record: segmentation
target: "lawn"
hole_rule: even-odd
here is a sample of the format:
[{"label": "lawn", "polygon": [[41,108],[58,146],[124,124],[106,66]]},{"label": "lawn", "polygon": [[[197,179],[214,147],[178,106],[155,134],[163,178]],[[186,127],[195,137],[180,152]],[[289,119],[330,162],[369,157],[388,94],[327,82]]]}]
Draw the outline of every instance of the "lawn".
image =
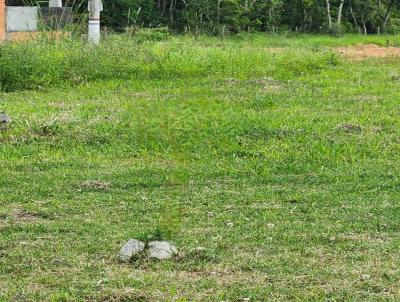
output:
[{"label": "lawn", "polygon": [[[170,37],[165,41],[138,42],[126,36],[112,36],[97,49],[74,42],[0,46],[0,88],[0,111],[7,111],[14,123],[0,131],[0,301],[329,301],[400,301],[400,106],[400,59],[391,57],[351,60],[335,54],[334,47],[366,43],[386,44],[386,37],[270,36],[258,34],[221,39],[209,38]],[[157,237],[172,240],[180,251],[174,259],[159,262],[143,258],[128,264],[118,262],[118,250],[130,237],[148,241]]]}]

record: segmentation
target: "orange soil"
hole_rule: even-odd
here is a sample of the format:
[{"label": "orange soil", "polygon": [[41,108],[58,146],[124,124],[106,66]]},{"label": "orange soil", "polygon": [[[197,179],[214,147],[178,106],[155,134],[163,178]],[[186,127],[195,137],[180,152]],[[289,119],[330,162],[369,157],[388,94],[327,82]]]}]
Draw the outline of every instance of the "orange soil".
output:
[{"label": "orange soil", "polygon": [[336,52],[345,57],[356,59],[363,59],[371,57],[381,58],[388,57],[400,56],[400,48],[392,47],[383,47],[373,44],[368,44],[366,45],[359,45],[355,46],[343,47],[336,48]]}]

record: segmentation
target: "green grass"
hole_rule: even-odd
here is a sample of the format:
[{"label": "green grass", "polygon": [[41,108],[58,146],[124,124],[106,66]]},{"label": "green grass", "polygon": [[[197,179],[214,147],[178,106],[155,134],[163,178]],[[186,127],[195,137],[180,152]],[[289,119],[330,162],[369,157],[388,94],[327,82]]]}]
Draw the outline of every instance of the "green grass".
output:
[{"label": "green grass", "polygon": [[[0,93],[0,111],[5,110],[15,121],[9,128],[0,132],[0,301],[243,301],[246,297],[253,301],[400,301],[400,192],[399,187],[400,163],[399,59],[391,58],[350,61],[334,54],[330,47],[372,42],[384,44],[387,38],[346,36],[342,38],[311,36],[290,37],[248,35],[226,39],[175,37],[163,42],[137,43],[124,37],[113,37],[97,49],[89,49],[77,42],[0,46],[0,81],[6,92]],[[160,233],[173,239],[181,252],[171,261],[155,262],[145,259],[129,264],[119,264],[117,256],[121,245],[130,238],[150,239]],[[13,58],[21,58],[30,54],[29,68],[18,62],[12,66]],[[104,60],[97,69],[90,66],[96,57]],[[269,51],[269,47],[284,47],[278,51]]]}]

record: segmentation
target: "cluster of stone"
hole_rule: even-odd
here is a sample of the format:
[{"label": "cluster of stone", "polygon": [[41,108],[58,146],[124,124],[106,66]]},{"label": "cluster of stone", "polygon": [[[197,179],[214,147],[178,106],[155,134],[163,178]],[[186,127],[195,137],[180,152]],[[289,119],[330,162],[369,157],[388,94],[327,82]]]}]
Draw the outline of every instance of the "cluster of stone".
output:
[{"label": "cluster of stone", "polygon": [[155,241],[149,242],[146,247],[146,244],[138,240],[134,239],[130,239],[121,249],[119,255],[119,259],[123,262],[129,262],[139,255],[147,250],[147,256],[151,259],[164,260],[169,259],[176,255],[178,251],[174,244],[168,241]]}]

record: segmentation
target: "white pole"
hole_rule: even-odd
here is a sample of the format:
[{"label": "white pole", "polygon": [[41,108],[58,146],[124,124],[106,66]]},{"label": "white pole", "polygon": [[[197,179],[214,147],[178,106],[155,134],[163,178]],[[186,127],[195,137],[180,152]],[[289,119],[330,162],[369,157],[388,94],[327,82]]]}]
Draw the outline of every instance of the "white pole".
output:
[{"label": "white pole", "polygon": [[49,7],[62,7],[62,0],[49,0]]},{"label": "white pole", "polygon": [[99,44],[100,40],[100,20],[89,20],[88,37],[89,42],[95,44]]},{"label": "white pole", "polygon": [[88,36],[88,40],[90,43],[97,44],[100,42],[100,15],[102,10],[103,12],[103,5],[101,0],[89,0],[88,8],[89,12],[89,17]]}]

